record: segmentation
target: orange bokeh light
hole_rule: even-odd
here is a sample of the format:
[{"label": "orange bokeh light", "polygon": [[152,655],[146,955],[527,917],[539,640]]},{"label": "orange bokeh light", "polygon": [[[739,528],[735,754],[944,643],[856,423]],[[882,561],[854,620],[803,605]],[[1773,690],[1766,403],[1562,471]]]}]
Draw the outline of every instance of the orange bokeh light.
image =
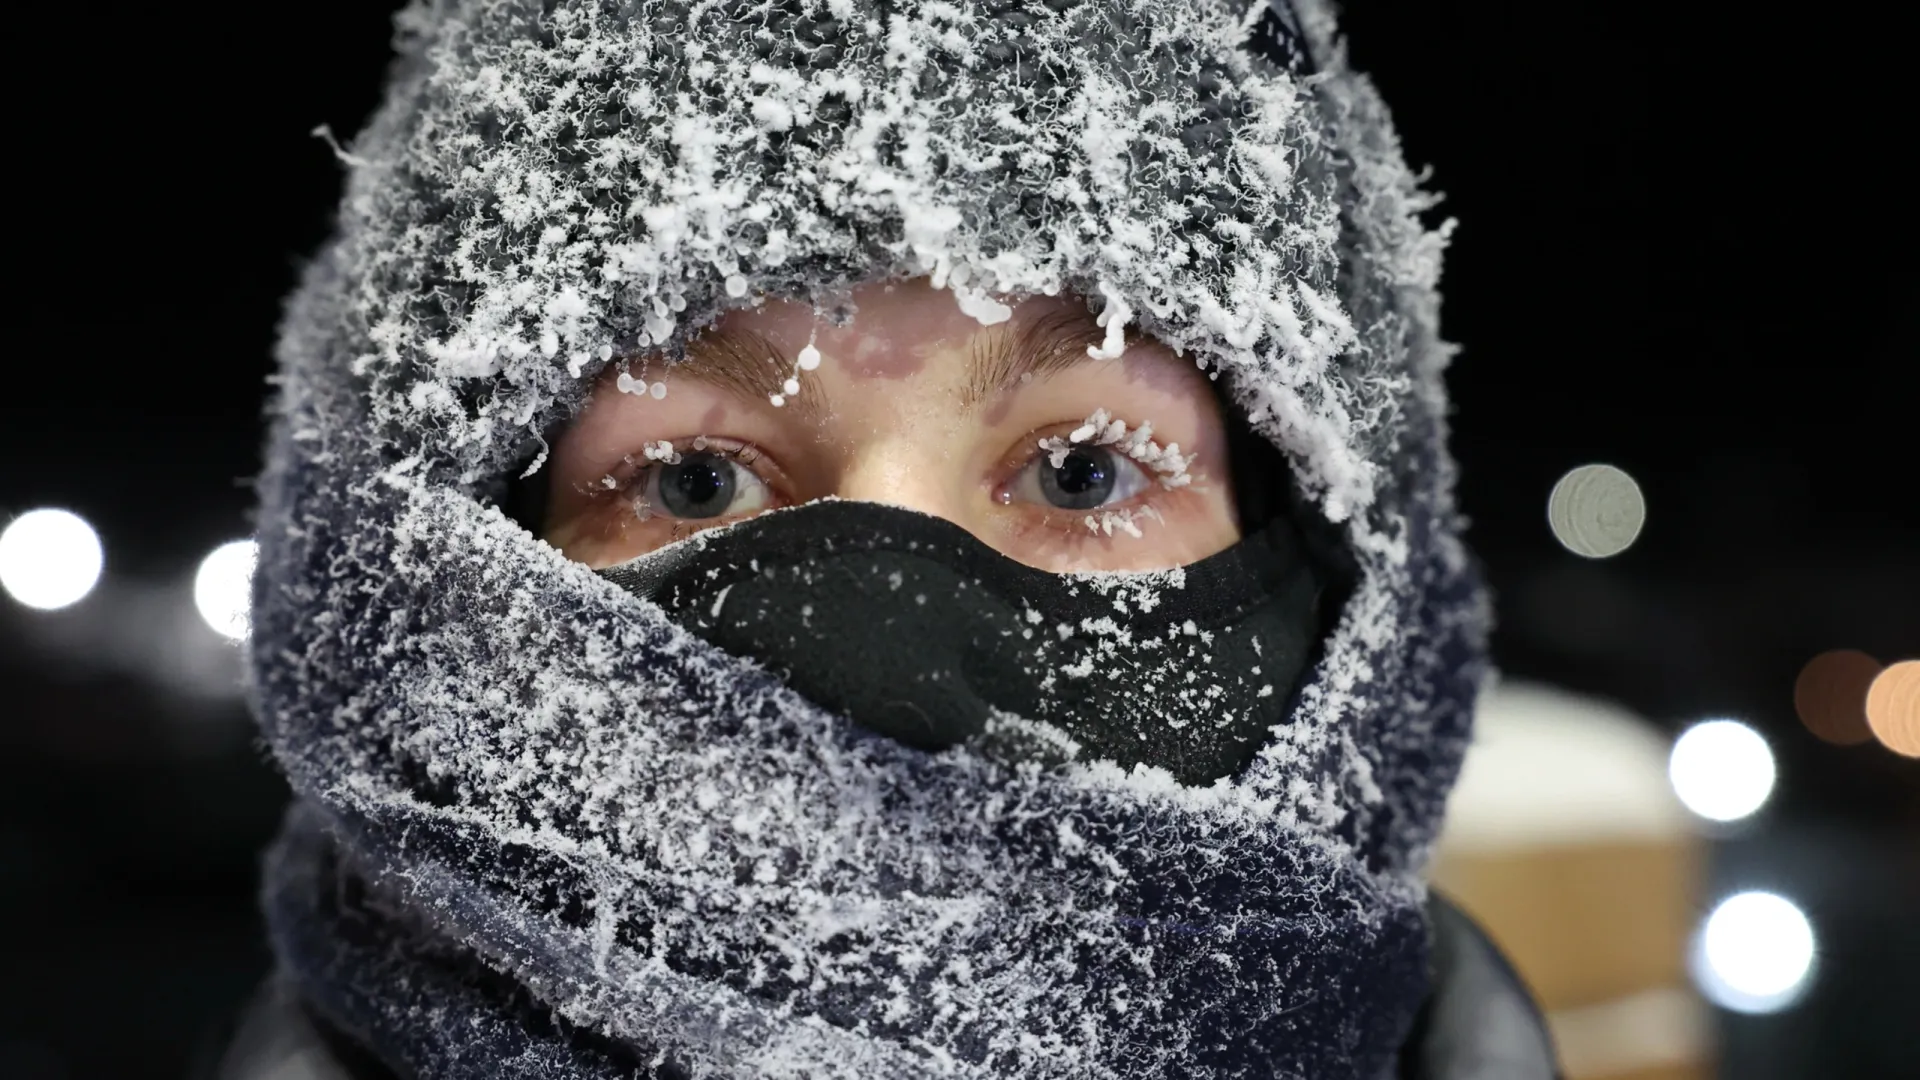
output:
[{"label": "orange bokeh light", "polygon": [[1795,711],[1804,725],[1818,738],[1837,745],[1855,745],[1869,741],[1874,737],[1866,716],[1866,701],[1870,685],[1884,668],[1874,657],[1858,650],[1838,649],[1821,653],[1804,666],[1796,679],[1793,691]]},{"label": "orange bokeh light", "polygon": [[1872,683],[1866,698],[1866,714],[1872,733],[1883,744],[1895,752],[1910,757],[1920,757],[1920,660],[1909,660],[1887,666]]}]

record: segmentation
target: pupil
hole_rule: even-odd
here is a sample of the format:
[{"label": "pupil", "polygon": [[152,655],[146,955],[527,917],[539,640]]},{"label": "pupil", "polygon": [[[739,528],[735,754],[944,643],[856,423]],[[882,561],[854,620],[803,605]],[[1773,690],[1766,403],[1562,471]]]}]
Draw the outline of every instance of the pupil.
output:
[{"label": "pupil", "polygon": [[1084,447],[1071,450],[1058,467],[1043,465],[1039,479],[1043,494],[1052,505],[1064,509],[1092,509],[1104,504],[1115,486],[1115,475],[1110,452],[1102,448]]},{"label": "pupil", "polygon": [[667,509],[676,516],[686,518],[707,518],[722,515],[732,504],[736,484],[731,464],[710,453],[685,454],[679,463],[664,467],[660,480],[661,498]]}]

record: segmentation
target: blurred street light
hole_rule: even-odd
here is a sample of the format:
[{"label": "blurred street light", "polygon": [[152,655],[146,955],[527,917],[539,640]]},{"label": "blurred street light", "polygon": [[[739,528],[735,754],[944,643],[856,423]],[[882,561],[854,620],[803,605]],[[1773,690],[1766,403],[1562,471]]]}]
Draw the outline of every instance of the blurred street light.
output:
[{"label": "blurred street light", "polygon": [[104,562],[101,541],[92,526],[78,515],[63,509],[43,508],[29,511],[12,520],[0,534],[0,586],[20,604],[46,612],[72,606],[90,594],[101,577]]}]

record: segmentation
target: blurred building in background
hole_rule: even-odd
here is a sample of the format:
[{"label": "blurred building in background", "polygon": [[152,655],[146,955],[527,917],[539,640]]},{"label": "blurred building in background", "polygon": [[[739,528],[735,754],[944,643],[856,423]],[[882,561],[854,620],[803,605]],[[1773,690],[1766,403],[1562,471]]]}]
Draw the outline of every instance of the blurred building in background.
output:
[{"label": "blurred building in background", "polygon": [[1484,926],[1510,958],[1546,1012],[1568,1080],[1704,1080],[1714,1074],[1713,1033],[1708,1008],[1689,977],[1685,957],[1702,902],[1707,844],[1668,783],[1669,740],[1652,724],[1627,710],[1586,697],[1534,684],[1506,682],[1484,697],[1476,718],[1476,734],[1450,808],[1433,870],[1434,883]]}]

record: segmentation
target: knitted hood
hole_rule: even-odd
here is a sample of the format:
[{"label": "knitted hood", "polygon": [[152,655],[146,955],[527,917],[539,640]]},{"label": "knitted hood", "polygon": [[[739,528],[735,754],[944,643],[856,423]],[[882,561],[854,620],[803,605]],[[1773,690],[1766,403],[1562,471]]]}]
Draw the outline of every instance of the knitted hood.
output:
[{"label": "knitted hood", "polygon": [[[1382,1077],[1426,986],[1421,870],[1464,745],[1487,619],[1451,501],[1435,286],[1444,237],[1416,219],[1428,207],[1372,87],[1348,69],[1325,6],[1142,0],[420,1],[402,11],[386,102],[342,157],[350,169],[336,236],[309,268],[286,316],[260,520],[251,657],[252,702],[297,802],[268,866],[267,911],[281,965],[315,1010],[399,1072],[421,1076],[970,1077]],[[1246,421],[1285,455],[1304,504],[1338,530],[1354,569],[1350,595],[1287,715],[1248,768],[1207,788],[1093,759],[1042,770],[878,740],[547,545],[499,509],[510,483],[543,467],[547,438],[618,358],[680,346],[725,310],[777,295],[832,311],[859,282],[923,276],[987,323],[1019,295],[1076,293],[1100,307],[1113,342],[1134,325],[1220,377]]]}]

